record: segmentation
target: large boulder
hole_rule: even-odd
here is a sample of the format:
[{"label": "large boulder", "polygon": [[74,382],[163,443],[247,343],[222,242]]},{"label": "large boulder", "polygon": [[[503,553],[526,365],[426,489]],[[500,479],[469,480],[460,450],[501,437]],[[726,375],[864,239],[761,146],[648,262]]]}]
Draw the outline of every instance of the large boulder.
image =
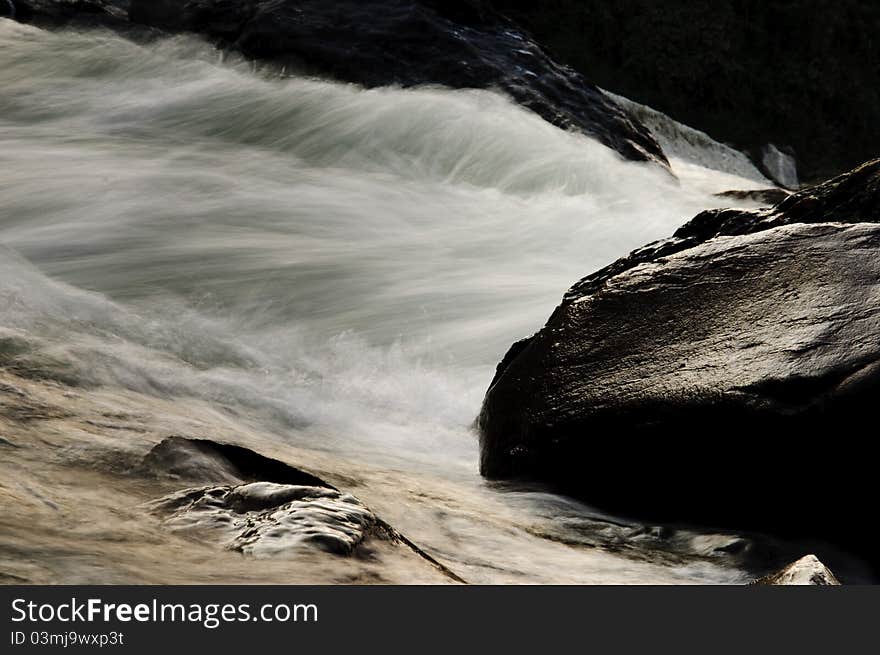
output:
[{"label": "large boulder", "polygon": [[666,157],[649,131],[580,74],[555,62],[534,40],[483,2],[468,0],[441,2],[429,0],[257,0],[131,0],[131,21],[172,31],[188,31],[203,34],[250,57],[370,87],[391,85],[410,86],[437,84],[455,88],[498,88],[554,125],[593,136],[628,159],[654,161],[667,165]]},{"label": "large boulder", "polygon": [[874,446],[875,403],[880,387],[880,164],[878,159],[826,183],[791,196],[771,210],[715,210],[702,213],[669,238],[639,250],[573,285],[542,331],[514,345],[499,366],[477,421],[481,439],[481,471],[488,478],[529,478],[547,481],[603,507],[660,520],[752,528],[824,538],[857,546],[877,560],[872,519],[876,497]]}]

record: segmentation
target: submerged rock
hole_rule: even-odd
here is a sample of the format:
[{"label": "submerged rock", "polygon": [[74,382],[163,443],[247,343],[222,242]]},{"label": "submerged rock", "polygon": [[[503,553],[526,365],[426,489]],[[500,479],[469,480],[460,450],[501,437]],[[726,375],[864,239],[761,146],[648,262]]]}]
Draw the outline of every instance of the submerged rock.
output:
[{"label": "submerged rock", "polygon": [[301,485],[333,489],[333,487],[317,477],[280,461],[266,457],[246,448],[204,439],[195,439],[173,436],[165,439],[152,448],[143,461],[141,467],[144,472],[159,476],[201,483],[238,483],[263,481],[291,485]]},{"label": "submerged rock", "polygon": [[530,36],[484,3],[467,0],[440,3],[433,0],[253,0],[84,0],[74,3],[57,0],[13,0],[19,4],[18,18],[53,24],[64,23],[78,17],[88,22],[119,25],[120,20],[167,31],[198,33],[252,58],[274,62],[284,67],[371,87],[395,85],[405,87],[425,85],[501,90],[522,105],[558,127],[587,134],[631,160],[656,162],[668,167],[666,156],[647,128],[577,72],[554,61]]},{"label": "submerged rock", "polygon": [[645,247],[573,285],[542,331],[514,345],[500,364],[479,416],[482,473],[489,478],[534,478],[553,483],[597,505],[653,519],[749,528],[824,538],[848,545],[877,561],[873,509],[876,498],[872,458],[865,456],[880,379],[880,224],[880,163],[879,159],[817,187],[795,194],[768,211],[712,210],[699,215],[668,239]]},{"label": "submerged rock", "polygon": [[294,557],[304,548],[317,549],[339,555],[353,555],[374,540],[405,549],[455,583],[465,581],[376,515],[353,495],[340,491],[317,476],[243,447],[209,440],[174,436],[165,439],[151,449],[138,467],[141,474],[193,483],[221,483],[183,488],[149,503],[147,509],[160,516],[170,529],[212,541],[225,548],[257,557]]},{"label": "submerged rock", "polygon": [[162,498],[151,504],[151,509],[165,516],[165,523],[173,529],[194,532],[211,537],[227,548],[258,557],[290,555],[302,546],[310,546],[341,555],[351,555],[362,541],[373,533],[379,524],[375,515],[354,497],[331,488],[256,482],[250,484],[187,489]]},{"label": "submerged rock", "polygon": [[753,584],[790,586],[799,585],[828,586],[839,586],[840,583],[831,571],[814,555],[807,555],[775,573],[756,580]]},{"label": "submerged rock", "polygon": [[218,486],[205,486],[184,489],[150,503],[151,510],[162,515],[171,529],[207,534],[227,548],[258,556],[279,555],[289,553],[302,546],[313,546],[338,554],[350,554],[380,523],[372,512],[353,496],[339,491],[316,476],[243,447],[202,439],[170,437],[153,447],[144,459],[140,469],[144,472],[183,481],[225,483]]}]

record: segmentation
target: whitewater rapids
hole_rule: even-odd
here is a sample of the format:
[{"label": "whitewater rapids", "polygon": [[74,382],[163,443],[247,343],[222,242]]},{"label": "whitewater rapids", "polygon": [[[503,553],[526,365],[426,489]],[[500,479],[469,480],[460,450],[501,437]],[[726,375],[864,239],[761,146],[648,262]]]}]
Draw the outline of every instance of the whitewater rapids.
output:
[{"label": "whitewater rapids", "polygon": [[[48,31],[0,20],[0,339],[26,341],[40,364],[107,393],[136,393],[156,399],[156,408],[196,401],[243,415],[241,430],[271,434],[300,449],[338,459],[346,475],[363,480],[359,495],[393,514],[398,526],[468,580],[483,582],[743,581],[743,570],[704,555],[696,544],[711,538],[693,534],[674,558],[653,562],[574,548],[579,539],[591,547],[603,539],[592,526],[608,518],[579,503],[538,490],[489,486],[479,477],[477,444],[471,425],[495,366],[511,343],[537,330],[572,282],[651,240],[666,236],[702,209],[723,205],[714,192],[764,187],[765,183],[673,158],[675,177],[657,166],[627,162],[589,137],[562,131],[494,92],[383,88],[370,90],[261,67],[220,53],[195,37],[176,37],[141,45],[107,32]],[[426,488],[460,501],[439,512]]]}]

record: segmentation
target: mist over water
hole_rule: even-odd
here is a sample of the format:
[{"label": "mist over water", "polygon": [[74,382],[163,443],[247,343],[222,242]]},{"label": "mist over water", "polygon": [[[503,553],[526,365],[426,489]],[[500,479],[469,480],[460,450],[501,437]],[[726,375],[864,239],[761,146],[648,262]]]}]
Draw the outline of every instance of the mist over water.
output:
[{"label": "mist over water", "polygon": [[655,166],[627,162],[588,137],[561,131],[494,92],[387,88],[371,90],[264,69],[224,55],[195,38],[177,37],[141,46],[106,32],[48,32],[0,19],[0,334],[30,340],[84,381],[132,389],[168,398],[194,397],[241,409],[301,446],[355,456],[400,470],[423,471],[478,486],[476,436],[469,430],[496,365],[512,342],[538,330],[571,283],[633,249],[670,232],[702,209],[722,204],[712,193],[761,184],[674,160],[678,179]]}]

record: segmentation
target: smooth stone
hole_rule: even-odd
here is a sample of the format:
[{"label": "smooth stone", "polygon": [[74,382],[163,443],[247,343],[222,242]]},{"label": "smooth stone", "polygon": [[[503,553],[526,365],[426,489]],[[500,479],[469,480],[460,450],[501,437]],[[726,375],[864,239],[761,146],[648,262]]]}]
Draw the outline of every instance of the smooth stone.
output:
[{"label": "smooth stone", "polygon": [[823,184],[790,196],[774,208],[763,210],[713,210],[700,214],[669,238],[645,247],[574,284],[540,332],[513,345],[496,372],[478,418],[482,474],[491,479],[527,478],[543,481],[605,509],[652,520],[765,531],[781,535],[825,539],[880,563],[876,550],[874,460],[868,453],[880,375],[880,224],[880,159]]}]

